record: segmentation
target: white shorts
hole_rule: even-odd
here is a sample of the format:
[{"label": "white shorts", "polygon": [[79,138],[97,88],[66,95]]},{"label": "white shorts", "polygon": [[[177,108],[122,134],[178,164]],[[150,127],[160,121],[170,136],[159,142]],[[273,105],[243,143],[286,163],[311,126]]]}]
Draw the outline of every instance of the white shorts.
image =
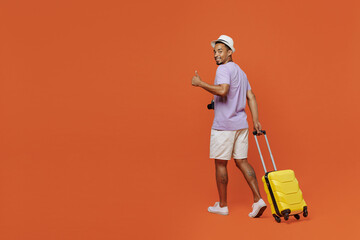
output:
[{"label": "white shorts", "polygon": [[239,130],[231,131],[224,131],[211,129],[210,150],[210,158],[214,159],[223,160],[231,160],[231,156],[235,159],[242,159],[247,158],[248,150],[248,132],[249,134],[248,128]]}]

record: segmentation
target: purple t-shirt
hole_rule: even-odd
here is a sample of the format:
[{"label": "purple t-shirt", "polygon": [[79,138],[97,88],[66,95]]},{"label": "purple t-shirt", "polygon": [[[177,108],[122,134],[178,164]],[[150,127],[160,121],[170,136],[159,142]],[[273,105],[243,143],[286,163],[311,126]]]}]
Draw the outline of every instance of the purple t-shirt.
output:
[{"label": "purple t-shirt", "polygon": [[247,91],[251,89],[251,88],[246,75],[241,69],[238,65],[233,62],[229,62],[218,66],[216,73],[215,81],[214,85],[225,84],[229,84],[230,88],[227,96],[223,97],[215,95],[214,98],[215,105],[214,106],[214,112],[215,114],[212,129],[219,130],[238,130],[248,128],[247,117],[245,112]]}]

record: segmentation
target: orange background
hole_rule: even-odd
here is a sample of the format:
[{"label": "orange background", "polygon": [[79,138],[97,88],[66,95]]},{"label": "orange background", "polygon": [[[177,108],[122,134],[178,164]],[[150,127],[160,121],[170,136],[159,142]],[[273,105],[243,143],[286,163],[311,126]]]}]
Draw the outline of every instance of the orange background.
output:
[{"label": "orange background", "polygon": [[[300,239],[339,239],[359,237],[359,146],[359,113],[360,13],[355,1],[184,1],[38,1],[1,1],[0,5],[0,209],[0,240],[74,239],[220,239],[274,238]],[[196,69],[204,81],[212,84],[216,69],[210,42],[222,34],[231,35],[235,42],[234,60],[246,72],[259,105],[260,121],[266,130],[279,169],[294,169],[309,207],[309,217],[276,224],[268,208],[261,219],[249,219],[247,215],[251,208],[252,198],[248,186],[232,161],[229,165],[229,217],[207,214],[207,207],[217,200],[213,161],[208,159],[209,139],[213,113],[205,108],[212,98],[207,92],[191,86],[191,79]],[[253,137],[250,136],[249,160],[256,169],[263,197],[267,196],[260,181],[263,171]],[[271,168],[266,147],[262,141],[263,152]]]}]

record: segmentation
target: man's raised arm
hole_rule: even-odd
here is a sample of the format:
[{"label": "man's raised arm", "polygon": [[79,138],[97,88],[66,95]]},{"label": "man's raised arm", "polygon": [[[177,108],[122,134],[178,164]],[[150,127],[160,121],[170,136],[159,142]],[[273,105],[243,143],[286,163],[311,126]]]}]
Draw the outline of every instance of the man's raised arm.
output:
[{"label": "man's raised arm", "polygon": [[202,81],[200,77],[197,72],[198,71],[195,71],[195,75],[192,79],[192,85],[198,87],[200,87],[213,94],[216,95],[224,97],[228,94],[230,86],[229,84],[212,85]]}]

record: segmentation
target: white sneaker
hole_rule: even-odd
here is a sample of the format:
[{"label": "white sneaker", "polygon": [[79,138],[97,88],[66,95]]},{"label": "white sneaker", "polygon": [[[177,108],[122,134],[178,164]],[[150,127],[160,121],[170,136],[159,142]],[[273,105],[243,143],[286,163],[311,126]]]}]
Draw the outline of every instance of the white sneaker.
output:
[{"label": "white sneaker", "polygon": [[249,212],[249,217],[256,218],[260,217],[263,213],[267,207],[266,203],[261,199],[260,200],[252,205],[253,210],[250,214]]},{"label": "white sneaker", "polygon": [[214,206],[212,206],[208,207],[208,211],[211,213],[212,213],[223,215],[228,215],[229,213],[228,208],[227,206],[223,207],[220,207],[219,202],[216,202]]}]

